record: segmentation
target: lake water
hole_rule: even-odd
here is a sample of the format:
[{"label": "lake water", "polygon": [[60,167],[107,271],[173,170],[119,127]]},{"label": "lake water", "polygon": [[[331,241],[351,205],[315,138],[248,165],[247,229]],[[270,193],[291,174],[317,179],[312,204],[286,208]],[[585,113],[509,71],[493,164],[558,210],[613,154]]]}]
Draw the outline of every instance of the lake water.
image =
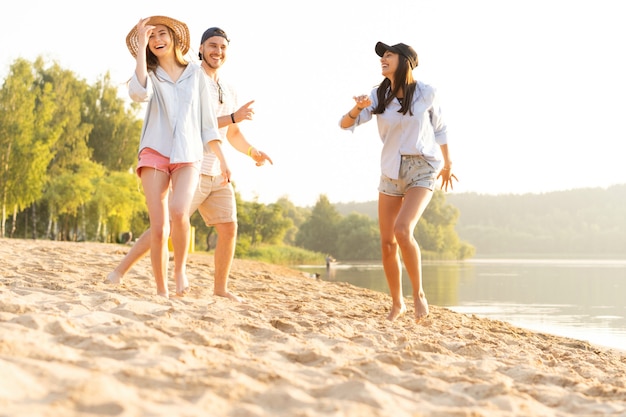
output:
[{"label": "lake water", "polygon": [[[423,266],[424,288],[430,304],[449,308],[454,311],[505,321],[523,328],[583,340],[598,345],[626,351],[626,260],[539,260],[517,259],[474,259],[462,262],[425,262]],[[298,266],[303,271],[310,274],[319,273],[322,280],[348,282],[356,286],[389,293],[381,263],[365,263],[343,264],[333,264],[328,272],[324,266]],[[403,281],[404,294],[410,296],[412,291],[408,276],[404,270]]]}]

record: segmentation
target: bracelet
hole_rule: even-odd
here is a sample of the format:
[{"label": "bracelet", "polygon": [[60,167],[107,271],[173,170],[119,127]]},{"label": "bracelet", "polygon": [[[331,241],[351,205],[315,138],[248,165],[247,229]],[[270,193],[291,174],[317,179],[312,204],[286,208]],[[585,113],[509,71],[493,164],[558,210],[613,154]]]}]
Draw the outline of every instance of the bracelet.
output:
[{"label": "bracelet", "polygon": [[236,122],[234,117],[234,113],[231,113],[230,116],[233,124],[237,123]]},{"label": "bracelet", "polygon": [[350,113],[349,111],[346,115],[352,119],[352,120],[356,120],[356,117],[353,117]]},{"label": "bracelet", "polygon": [[247,155],[250,157],[252,157],[251,152],[253,148],[253,146],[250,146],[247,151]]},{"label": "bracelet", "polygon": [[444,170],[451,170],[451,168],[444,168],[446,167],[442,168],[442,172]]}]

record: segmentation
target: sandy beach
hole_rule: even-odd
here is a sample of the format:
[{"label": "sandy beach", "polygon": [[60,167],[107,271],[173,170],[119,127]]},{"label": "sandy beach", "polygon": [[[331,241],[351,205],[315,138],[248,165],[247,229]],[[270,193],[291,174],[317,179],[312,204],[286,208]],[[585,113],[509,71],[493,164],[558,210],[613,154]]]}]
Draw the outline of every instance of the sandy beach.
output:
[{"label": "sandy beach", "polygon": [[393,324],[384,320],[390,303],[388,295],[346,284],[326,282],[285,267],[235,259],[229,288],[248,300],[244,305],[213,296],[213,257],[206,254],[191,253],[187,271],[192,290],[186,298],[166,299],[156,296],[148,257],[142,260],[117,286],[105,282],[106,275],[129,249],[124,245],[0,239],[0,416],[235,416],[386,416],[626,416],[626,353],[576,340],[528,331],[502,322],[457,313],[434,305],[428,318],[417,326],[412,320],[412,303],[408,300],[409,313]]}]

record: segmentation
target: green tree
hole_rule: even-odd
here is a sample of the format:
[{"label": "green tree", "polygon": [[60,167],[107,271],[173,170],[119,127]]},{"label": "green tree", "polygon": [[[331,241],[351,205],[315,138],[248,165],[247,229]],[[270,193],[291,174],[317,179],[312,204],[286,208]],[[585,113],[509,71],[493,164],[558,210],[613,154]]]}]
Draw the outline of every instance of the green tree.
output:
[{"label": "green tree", "polygon": [[67,169],[71,170],[85,160],[91,160],[92,152],[88,145],[88,138],[94,126],[83,121],[83,113],[89,113],[86,107],[88,86],[84,80],[78,80],[73,72],[62,69],[57,63],[53,63],[49,68],[38,67],[41,78],[53,86],[58,106],[53,116],[52,123],[61,127],[62,131],[54,149],[55,156],[49,169],[51,175],[56,175]]},{"label": "green tree", "polygon": [[473,248],[469,245],[461,242],[455,230],[456,222],[459,216],[459,210],[456,208],[446,203],[444,191],[436,190],[433,194],[431,201],[420,219],[414,232],[414,234],[419,243],[422,250],[431,254],[424,257],[436,257],[452,259],[464,259],[469,256],[473,255]]},{"label": "green tree", "polygon": [[286,197],[282,197],[275,203],[280,206],[285,217],[291,220],[292,224],[286,232],[282,242],[288,245],[295,245],[296,235],[300,227],[311,213],[309,209],[297,207]]},{"label": "green tree", "polygon": [[[104,167],[90,160],[85,160],[74,166],[72,170],[65,170],[51,180],[46,196],[50,206],[54,208],[57,218],[62,217],[64,221],[60,233],[55,225],[55,237],[64,240],[87,240],[86,229],[83,220],[85,205],[91,201],[96,191],[96,185],[104,175]],[[80,223],[78,218],[79,214],[81,216]]]},{"label": "green tree", "polygon": [[[61,128],[61,135],[55,143],[53,148],[54,156],[48,169],[48,174],[53,180],[48,182],[44,195],[49,207],[48,235],[54,238],[69,239],[71,234],[75,239],[77,234],[76,216],[81,205],[88,203],[93,189],[92,178],[87,177],[87,183],[84,176],[91,174],[98,176],[104,175],[103,171],[92,166],[91,153],[87,143],[88,137],[92,129],[92,125],[83,122],[82,116],[85,111],[85,103],[88,86],[86,82],[77,78],[73,72],[61,68],[58,63],[53,63],[49,68],[44,68],[43,61],[37,61],[35,66],[43,83],[50,83],[53,87],[53,91],[57,104],[51,123]],[[62,230],[58,230],[59,215],[64,215]],[[71,191],[72,183],[79,188],[75,191]],[[75,201],[66,201],[67,198],[75,198]],[[69,231],[73,226],[74,232]]]},{"label": "green tree", "polygon": [[6,207],[13,208],[13,232],[15,228],[17,212],[36,202],[41,197],[47,178],[47,167],[53,156],[52,149],[61,131],[51,123],[52,116],[56,103],[51,84],[37,81],[33,65],[21,58],[14,62],[0,92],[0,155],[0,191],[2,195],[2,214],[1,235],[5,236],[4,227],[6,220]]},{"label": "green tree", "polygon": [[131,231],[131,221],[136,214],[146,211],[144,196],[140,189],[138,178],[134,173],[122,172],[112,172],[107,175],[97,178],[95,186],[95,193],[91,200],[91,204],[97,214],[96,227],[94,233],[94,240],[106,242],[115,242],[122,232]]},{"label": "green tree", "polygon": [[377,223],[364,214],[352,213],[341,219],[338,225],[338,236],[336,252],[332,254],[338,259],[347,260],[367,260],[380,259],[381,255],[380,235]]},{"label": "green tree", "polygon": [[271,204],[267,205],[263,205],[259,211],[257,212],[256,219],[259,225],[258,230],[262,242],[268,244],[279,244],[283,241],[285,234],[293,225],[293,223],[291,219],[285,216],[282,207],[278,204]]},{"label": "green tree", "polygon": [[248,239],[252,246],[262,243],[271,244],[277,244],[281,242],[286,232],[292,225],[292,221],[284,216],[281,205],[275,204],[265,205],[256,201],[251,202],[239,201],[238,206],[238,238]]},{"label": "green tree", "polygon": [[142,125],[142,120],[136,117],[141,104],[132,102],[129,109],[118,95],[118,89],[111,85],[110,76],[108,73],[98,80],[94,86],[88,88],[86,95],[86,107],[84,113],[83,122],[93,126],[88,138],[88,146],[92,151],[93,159],[101,164],[110,171],[129,171],[136,165],[138,149]]},{"label": "green tree", "polygon": [[301,226],[296,236],[296,245],[306,249],[318,252],[332,254],[336,252],[337,246],[338,231],[337,226],[341,220],[341,216],[335,208],[330,203],[326,195],[320,195],[318,200],[311,213],[311,215]]},{"label": "green tree", "polygon": [[18,60],[13,64],[0,92],[0,189],[2,201],[2,223],[0,227],[0,236],[6,236],[5,227],[7,216],[7,206],[17,206],[24,196],[21,192],[22,173],[28,170],[28,165],[23,167],[22,163],[28,163],[23,154],[33,142],[34,107],[35,107],[36,94],[33,90],[33,77],[31,67],[25,60]]}]

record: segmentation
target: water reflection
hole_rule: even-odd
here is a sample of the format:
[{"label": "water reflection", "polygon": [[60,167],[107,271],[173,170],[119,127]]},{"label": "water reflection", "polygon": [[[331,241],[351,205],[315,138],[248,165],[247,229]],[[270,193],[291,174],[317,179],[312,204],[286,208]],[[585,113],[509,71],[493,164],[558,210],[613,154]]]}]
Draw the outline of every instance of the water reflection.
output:
[{"label": "water reflection", "polygon": [[[455,311],[506,321],[528,329],[565,336],[619,349],[626,349],[626,307],[623,300],[626,288],[626,261],[619,260],[474,260],[466,262],[430,262],[423,265],[424,289],[431,304],[450,308]],[[324,267],[298,267],[310,273],[319,273],[321,278],[330,281],[340,281],[386,293],[388,290],[381,264],[376,263],[333,264],[328,270]],[[412,289],[408,277],[404,270],[403,289],[405,294],[410,296]]]}]

